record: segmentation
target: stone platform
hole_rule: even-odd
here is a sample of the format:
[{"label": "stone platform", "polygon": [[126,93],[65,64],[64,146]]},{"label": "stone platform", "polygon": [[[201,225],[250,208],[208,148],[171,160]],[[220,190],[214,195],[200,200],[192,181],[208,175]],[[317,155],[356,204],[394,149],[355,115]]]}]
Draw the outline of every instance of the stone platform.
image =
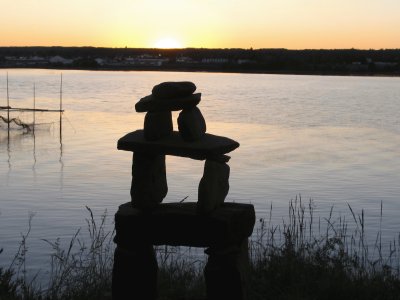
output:
[{"label": "stone platform", "polygon": [[[113,281],[113,300],[132,299],[157,299],[157,279],[158,267],[153,245],[177,245],[207,248],[205,252],[209,256],[204,271],[207,295],[207,299],[212,300],[230,299],[235,300],[246,300],[246,267],[248,263],[247,243],[255,222],[255,213],[253,205],[234,203],[225,203],[210,214],[206,215],[200,215],[196,213],[196,203],[172,203],[160,204],[154,211],[146,212],[134,208],[130,202],[120,206],[115,216],[116,235],[114,240],[117,245],[114,258]],[[125,295],[131,295],[127,299]]]},{"label": "stone platform", "polygon": [[196,207],[197,203],[192,202],[184,203],[162,203],[153,211],[146,213],[141,210],[133,208],[131,202],[120,206],[118,211],[115,216],[116,232],[115,242],[119,245],[125,245],[129,247],[128,242],[131,246],[142,243],[154,245],[162,245],[202,247],[224,247],[227,245],[238,244],[251,235],[255,221],[255,213],[253,205],[237,203],[225,203],[210,214],[206,215],[200,215],[196,213]]}]

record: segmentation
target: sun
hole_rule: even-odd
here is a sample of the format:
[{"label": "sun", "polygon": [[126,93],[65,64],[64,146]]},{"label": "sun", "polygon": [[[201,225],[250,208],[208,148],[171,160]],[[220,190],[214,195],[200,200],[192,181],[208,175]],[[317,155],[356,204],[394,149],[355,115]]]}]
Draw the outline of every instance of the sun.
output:
[{"label": "sun", "polygon": [[177,40],[173,38],[167,37],[166,38],[162,38],[158,40],[155,44],[155,48],[171,49],[176,48],[182,48],[182,44]]}]

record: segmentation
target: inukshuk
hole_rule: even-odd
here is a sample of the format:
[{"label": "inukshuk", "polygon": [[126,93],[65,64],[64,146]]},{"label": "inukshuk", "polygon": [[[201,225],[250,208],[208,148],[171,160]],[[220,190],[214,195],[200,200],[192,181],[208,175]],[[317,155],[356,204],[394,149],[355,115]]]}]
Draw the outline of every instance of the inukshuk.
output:
[{"label": "inukshuk", "polygon": [[[230,169],[227,163],[231,157],[224,155],[239,147],[239,143],[231,139],[206,133],[206,122],[198,106],[201,99],[201,93],[194,93],[197,87],[191,82],[164,82],[154,87],[151,95],[142,98],[135,106],[136,112],[145,112],[144,128],[127,134],[118,141],[118,150],[133,151],[131,195],[131,203],[121,205],[116,215],[116,238],[117,248],[115,256],[113,276],[113,299],[123,299],[126,290],[125,286],[137,281],[136,292],[147,299],[156,299],[155,286],[157,264],[152,246],[161,244],[206,247],[209,258],[205,271],[208,299],[221,299],[228,296],[232,299],[244,299],[242,280],[243,275],[238,266],[238,256],[247,255],[247,251],[242,249],[247,243],[247,237],[251,234],[255,220],[254,207],[248,204],[224,203],[229,190],[229,179]],[[165,155],[181,156],[199,160],[205,160],[203,175],[199,184],[197,203],[175,203],[161,204],[168,191],[166,172]],[[173,131],[172,111],[180,111],[177,121],[178,131]],[[132,277],[129,281],[126,276]]]},{"label": "inukshuk", "polygon": [[[229,138],[206,134],[206,122],[200,110],[197,106],[201,99],[201,93],[194,93],[197,87],[191,82],[164,82],[154,87],[151,95],[141,99],[135,106],[136,112],[146,112],[143,130],[139,130],[129,134],[120,140],[118,144],[118,149],[134,151],[132,171],[131,200],[134,207],[145,210],[152,210],[163,200],[168,191],[166,175],[165,155],[167,154],[205,160],[204,173],[199,185],[197,209],[199,213],[209,213],[222,204],[227,196],[229,188],[229,175],[230,169],[227,164],[229,157],[224,154],[238,148],[240,144]],[[177,121],[179,132],[173,131],[172,111],[180,111]]]}]

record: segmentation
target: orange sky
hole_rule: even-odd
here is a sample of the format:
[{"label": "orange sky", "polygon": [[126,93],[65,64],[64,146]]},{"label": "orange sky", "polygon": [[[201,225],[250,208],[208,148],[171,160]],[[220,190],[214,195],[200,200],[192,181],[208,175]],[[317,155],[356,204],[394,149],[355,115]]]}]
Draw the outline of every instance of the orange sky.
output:
[{"label": "orange sky", "polygon": [[293,49],[316,48],[357,48],[361,49],[400,48],[400,0],[221,0],[28,0],[0,0],[2,15],[0,19],[0,46],[55,46],[152,47],[260,48],[284,48]]}]

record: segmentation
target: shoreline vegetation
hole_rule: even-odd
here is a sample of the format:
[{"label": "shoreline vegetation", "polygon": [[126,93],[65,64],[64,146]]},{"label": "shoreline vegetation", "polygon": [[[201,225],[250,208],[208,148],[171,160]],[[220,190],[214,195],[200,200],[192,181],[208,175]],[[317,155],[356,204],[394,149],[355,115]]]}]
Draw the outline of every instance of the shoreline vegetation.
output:
[{"label": "shoreline vegetation", "polygon": [[[366,239],[364,210],[357,214],[349,204],[350,220],[340,215],[334,217],[333,206],[327,217],[316,217],[314,201],[303,202],[300,197],[289,202],[289,217],[280,224],[272,224],[272,204],[267,217],[259,219],[249,245],[250,266],[247,272],[248,300],[273,299],[398,299],[400,292],[400,237],[386,244],[382,239],[381,227],[378,231],[374,245],[367,245]],[[27,271],[29,245],[32,217],[30,217],[27,232],[23,234],[18,250],[9,266],[0,266],[0,300],[31,299],[111,299],[111,279],[114,245],[112,241],[114,233],[106,230],[109,215],[94,216],[91,210],[87,208],[89,215],[87,219],[88,241],[83,241],[80,229],[73,235],[66,248],[62,248],[60,239],[53,240],[42,240],[51,248],[49,281],[45,283],[39,283],[36,276],[28,276]],[[159,299],[181,299],[194,300],[205,299],[205,288],[202,275],[205,259],[192,258],[183,247],[165,247],[156,248],[159,266]],[[380,219],[382,223],[382,202]]]},{"label": "shoreline vegetation", "polygon": [[0,47],[0,68],[25,68],[87,70],[110,71],[166,71],[189,72],[208,72],[270,74],[319,75],[354,76],[400,76],[400,49],[361,50],[355,49],[335,49],[329,50],[321,49],[299,50],[277,49],[217,49],[195,48],[173,49],[121,48],[72,47]]}]

